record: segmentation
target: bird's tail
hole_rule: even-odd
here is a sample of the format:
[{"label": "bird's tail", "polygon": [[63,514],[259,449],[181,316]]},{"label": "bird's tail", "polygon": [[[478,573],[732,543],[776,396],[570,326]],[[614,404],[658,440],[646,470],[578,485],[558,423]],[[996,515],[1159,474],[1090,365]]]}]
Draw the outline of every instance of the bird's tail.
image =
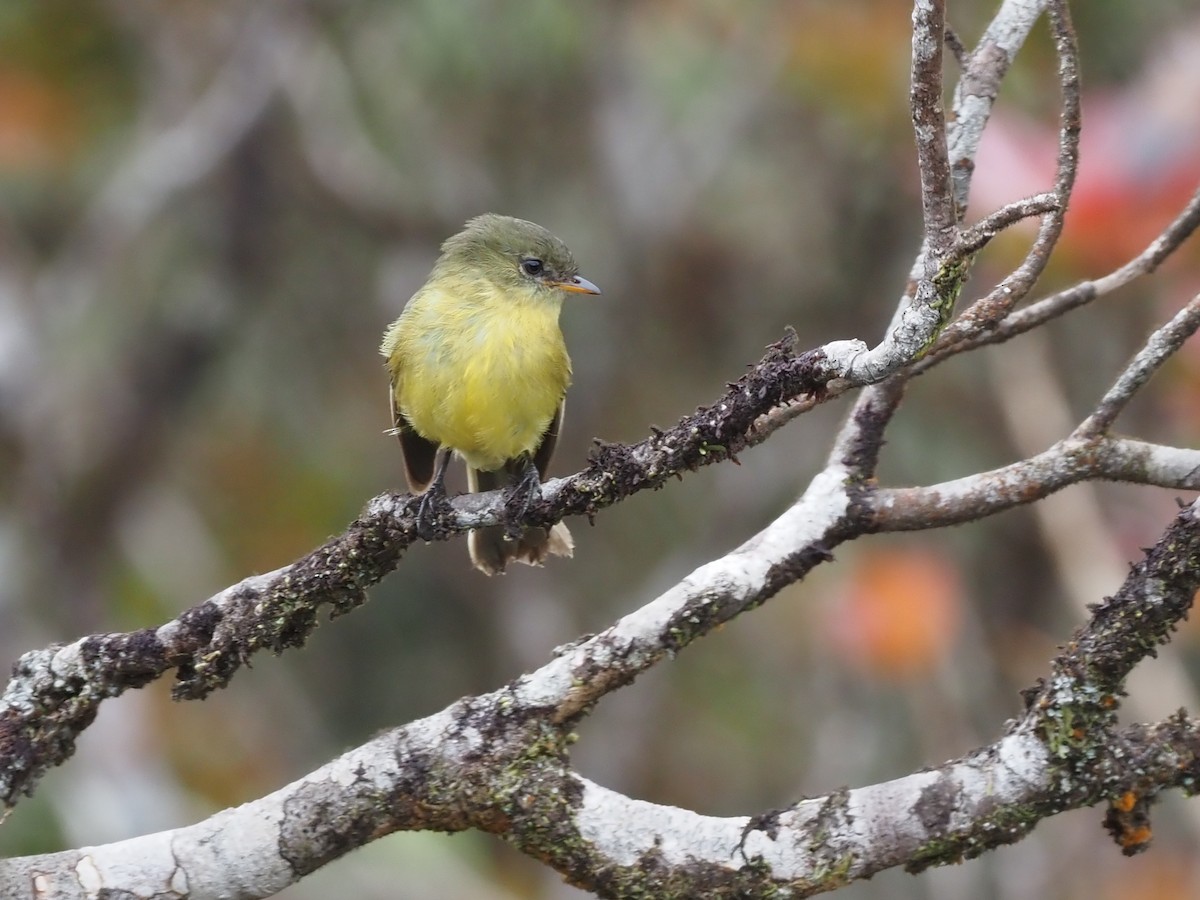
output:
[{"label": "bird's tail", "polygon": [[[514,561],[541,567],[548,555],[572,557],[574,547],[573,539],[565,523],[559,522],[548,530],[541,527],[524,528],[518,539],[508,539],[504,525],[491,526],[471,531],[468,538],[470,557],[475,567],[489,575],[502,574],[508,563]],[[467,467],[468,483],[470,492],[481,492],[505,488],[513,483],[513,475],[507,467],[493,472],[480,471]]]}]

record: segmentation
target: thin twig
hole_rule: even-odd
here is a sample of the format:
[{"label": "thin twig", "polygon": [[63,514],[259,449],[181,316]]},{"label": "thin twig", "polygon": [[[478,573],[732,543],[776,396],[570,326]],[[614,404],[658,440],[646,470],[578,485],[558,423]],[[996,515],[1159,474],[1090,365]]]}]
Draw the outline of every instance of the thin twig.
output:
[{"label": "thin twig", "polygon": [[1026,297],[1043,271],[1060,236],[1078,169],[1080,123],[1080,89],[1077,45],[1066,0],[1051,0],[1050,19],[1057,53],[1061,98],[1059,146],[1053,192],[1058,204],[1044,215],[1036,238],[1022,263],[983,298],[976,301],[944,331],[941,340],[948,342],[968,336],[976,332],[989,330]]},{"label": "thin twig", "polygon": [[983,248],[997,235],[1014,224],[1027,218],[1057,211],[1061,205],[1057,193],[1048,192],[1035,195],[1012,202],[991,213],[969,228],[962,229],[958,241],[958,252],[965,256],[973,255]]},{"label": "thin twig", "polygon": [[1139,278],[1152,273],[1200,227],[1200,187],[1182,211],[1142,252],[1114,271],[1097,279],[1084,281],[1055,293],[1011,314],[992,328],[975,334],[964,340],[957,337],[953,323],[939,339],[933,350],[913,366],[913,374],[919,374],[950,356],[990,344],[1002,343],[1127,285]]},{"label": "thin twig", "polygon": [[1106,432],[1136,393],[1200,326],[1200,295],[1197,295],[1168,322],[1152,334],[1130,364],[1100,401],[1094,411],[1076,430],[1075,435],[1082,437],[1098,435]]},{"label": "thin twig", "polygon": [[968,56],[968,51],[954,28],[947,23],[945,30],[944,40],[946,48],[949,49],[956,62],[961,69],[965,69],[969,61]]},{"label": "thin twig", "polygon": [[1017,506],[1036,502],[1067,486],[1087,480],[1103,480],[1152,485],[1180,490],[1200,490],[1200,451],[1163,446],[1125,438],[1071,436],[1035,456],[992,470],[929,486],[875,489],[864,499],[879,531],[923,530],[978,520]]}]

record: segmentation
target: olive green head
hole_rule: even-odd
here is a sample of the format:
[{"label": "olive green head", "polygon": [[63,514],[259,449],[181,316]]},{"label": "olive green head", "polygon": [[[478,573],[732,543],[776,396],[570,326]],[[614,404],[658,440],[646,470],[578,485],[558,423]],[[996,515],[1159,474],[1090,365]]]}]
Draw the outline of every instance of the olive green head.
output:
[{"label": "olive green head", "polygon": [[437,268],[443,271],[460,272],[467,270],[507,288],[526,290],[534,289],[559,290],[576,293],[599,294],[600,290],[588,280],[579,276],[578,267],[570,251],[562,241],[541,226],[525,220],[494,214],[485,214],[469,220],[463,230],[445,241]]}]

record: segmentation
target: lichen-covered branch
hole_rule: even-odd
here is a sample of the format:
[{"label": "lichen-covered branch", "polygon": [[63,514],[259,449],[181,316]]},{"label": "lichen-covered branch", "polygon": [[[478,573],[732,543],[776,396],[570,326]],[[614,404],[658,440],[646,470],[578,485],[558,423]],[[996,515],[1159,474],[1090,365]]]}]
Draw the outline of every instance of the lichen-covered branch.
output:
[{"label": "lichen-covered branch", "polygon": [[[956,238],[958,217],[952,189],[946,130],[946,118],[942,103],[942,86],[943,50],[946,28],[944,0],[915,0],[912,16],[913,26],[910,107],[916,144],[920,179],[925,241],[931,262],[949,256]],[[935,270],[925,273],[932,279]]]},{"label": "lichen-covered branch", "polygon": [[[175,671],[177,698],[197,698],[225,685],[243,663],[262,650],[278,653],[303,643],[325,612],[336,617],[366,602],[366,590],[394,569],[416,537],[416,500],[408,495],[388,494],[375,498],[349,529],[301,559],[272,573],[250,577],[205,601],[165,625],[126,634],[93,635],[68,645],[23,654],[0,703],[0,801],[9,808],[34,787],[43,773],[72,755],[75,737],[90,724],[101,701]],[[591,515],[639,491],[654,488],[687,471],[734,457],[751,442],[756,419],[781,402],[820,389],[821,355],[818,350],[796,356],[790,336],[771,347],[761,362],[731,386],[716,403],[634,445],[599,445],[588,467],[576,475],[548,483],[525,519],[543,525],[570,515]],[[457,498],[434,524],[443,539],[502,519],[505,505],[500,491]]]},{"label": "lichen-covered branch", "polygon": [[1168,447],[1125,438],[1101,436],[1071,436],[1035,456],[996,469],[929,486],[915,487],[879,488],[864,496],[878,531],[920,530],[977,520],[1020,505],[1036,502],[1070,485],[1089,480],[1107,480],[1160,486],[1180,490],[1200,490],[1200,450]]},{"label": "lichen-covered branch", "polygon": [[[0,885],[24,884],[56,899],[133,892],[136,884],[154,884],[159,897],[266,897],[352,849],[395,830],[476,828],[503,836],[517,847],[557,868],[571,883],[605,896],[708,897],[811,896],[902,864],[912,871],[960,860],[1021,839],[1046,815],[1109,801],[1107,825],[1126,853],[1143,849],[1149,840],[1148,805],[1164,789],[1194,790],[1200,775],[1200,724],[1182,714],[1155,724],[1118,728],[1115,716],[1124,679],[1172,630],[1187,611],[1200,581],[1200,523],[1189,506],[1054,661],[1048,676],[1026,694],[1026,711],[998,741],[960,759],[892,781],[817,797],[750,817],[718,818],[629,798],[590,782],[572,771],[568,753],[572,721],[593,697],[563,710],[574,678],[597,678],[579,664],[623,657],[617,633],[665,636],[671,615],[687,607],[664,596],[656,615],[644,610],[602,635],[566,649],[561,657],[499,691],[459,701],[440,713],[382,735],[283,789],[194,826],[101,847],[0,862]],[[752,541],[730,556],[754,556],[760,544]],[[767,584],[770,570],[751,577]],[[697,618],[714,612],[693,606]]]}]

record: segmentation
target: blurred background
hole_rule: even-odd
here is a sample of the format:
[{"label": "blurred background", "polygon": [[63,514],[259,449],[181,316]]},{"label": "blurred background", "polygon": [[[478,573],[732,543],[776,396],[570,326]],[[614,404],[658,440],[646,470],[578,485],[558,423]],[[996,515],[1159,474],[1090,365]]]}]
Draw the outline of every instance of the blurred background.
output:
[{"label": "blurred background", "polygon": [[[88,633],[154,626],[249,574],[282,566],[342,529],[374,494],[403,486],[377,341],[463,220],[489,209],[533,219],[563,236],[604,296],[570,303],[562,317],[576,372],[555,473],[578,471],[594,438],[630,442],[712,400],[792,324],[805,347],[844,337],[877,341],[903,288],[921,225],[907,101],[910,8],[893,2],[622,2],[375,0],[261,3],[251,0],[5,0],[0,22],[0,660]],[[836,561],[606,701],[583,726],[574,756],[582,773],[618,791],[715,815],[747,815],[833,789],[903,776],[994,740],[1056,648],[1173,517],[1175,493],[1147,488],[1082,485],[1040,504],[947,532],[870,537],[839,549]],[[574,525],[577,558],[489,580],[469,568],[464,543],[416,548],[356,613],[320,628],[306,649],[256,662],[205,703],[173,704],[163,683],[107,703],[68,765],[52,773],[0,830],[0,854],[45,852],[176,827],[272,791],[372,735],[542,664],[555,646],[606,626],[710,558],[739,544],[785,508],[820,467],[848,401],[826,405],[731,465],[714,466]],[[1078,5],[1085,83],[1083,165],[1065,237],[1037,294],[1110,270],[1138,251],[1179,211],[1200,177],[1200,14],[1183,0]],[[1156,276],[1013,344],[957,359],[915,382],[889,434],[881,481],[925,485],[996,466],[1045,448],[1080,420],[1149,331],[1200,289],[1200,245],[1190,244]],[[1048,820],[1021,845],[918,878],[892,871],[838,893],[845,898],[1160,898],[1200,896],[1200,808],[1172,796],[1159,809],[1154,850],[1127,861],[1104,835],[1097,809]],[[287,898],[576,898],[556,875],[485,835],[399,834],[374,843],[284,893]],[[970,218],[1050,184],[1057,94],[1053,50],[1041,28],[1008,78],[979,160]],[[1194,445],[1200,435],[1200,353],[1186,346],[1118,424],[1149,440]],[[1186,628],[1164,655],[1138,671],[1124,715],[1144,720],[1196,702],[1197,633]],[[1032,232],[1010,233],[978,261],[964,297],[978,296],[1022,256]],[[994,4],[970,1],[951,10],[965,44],[974,44]]]}]

